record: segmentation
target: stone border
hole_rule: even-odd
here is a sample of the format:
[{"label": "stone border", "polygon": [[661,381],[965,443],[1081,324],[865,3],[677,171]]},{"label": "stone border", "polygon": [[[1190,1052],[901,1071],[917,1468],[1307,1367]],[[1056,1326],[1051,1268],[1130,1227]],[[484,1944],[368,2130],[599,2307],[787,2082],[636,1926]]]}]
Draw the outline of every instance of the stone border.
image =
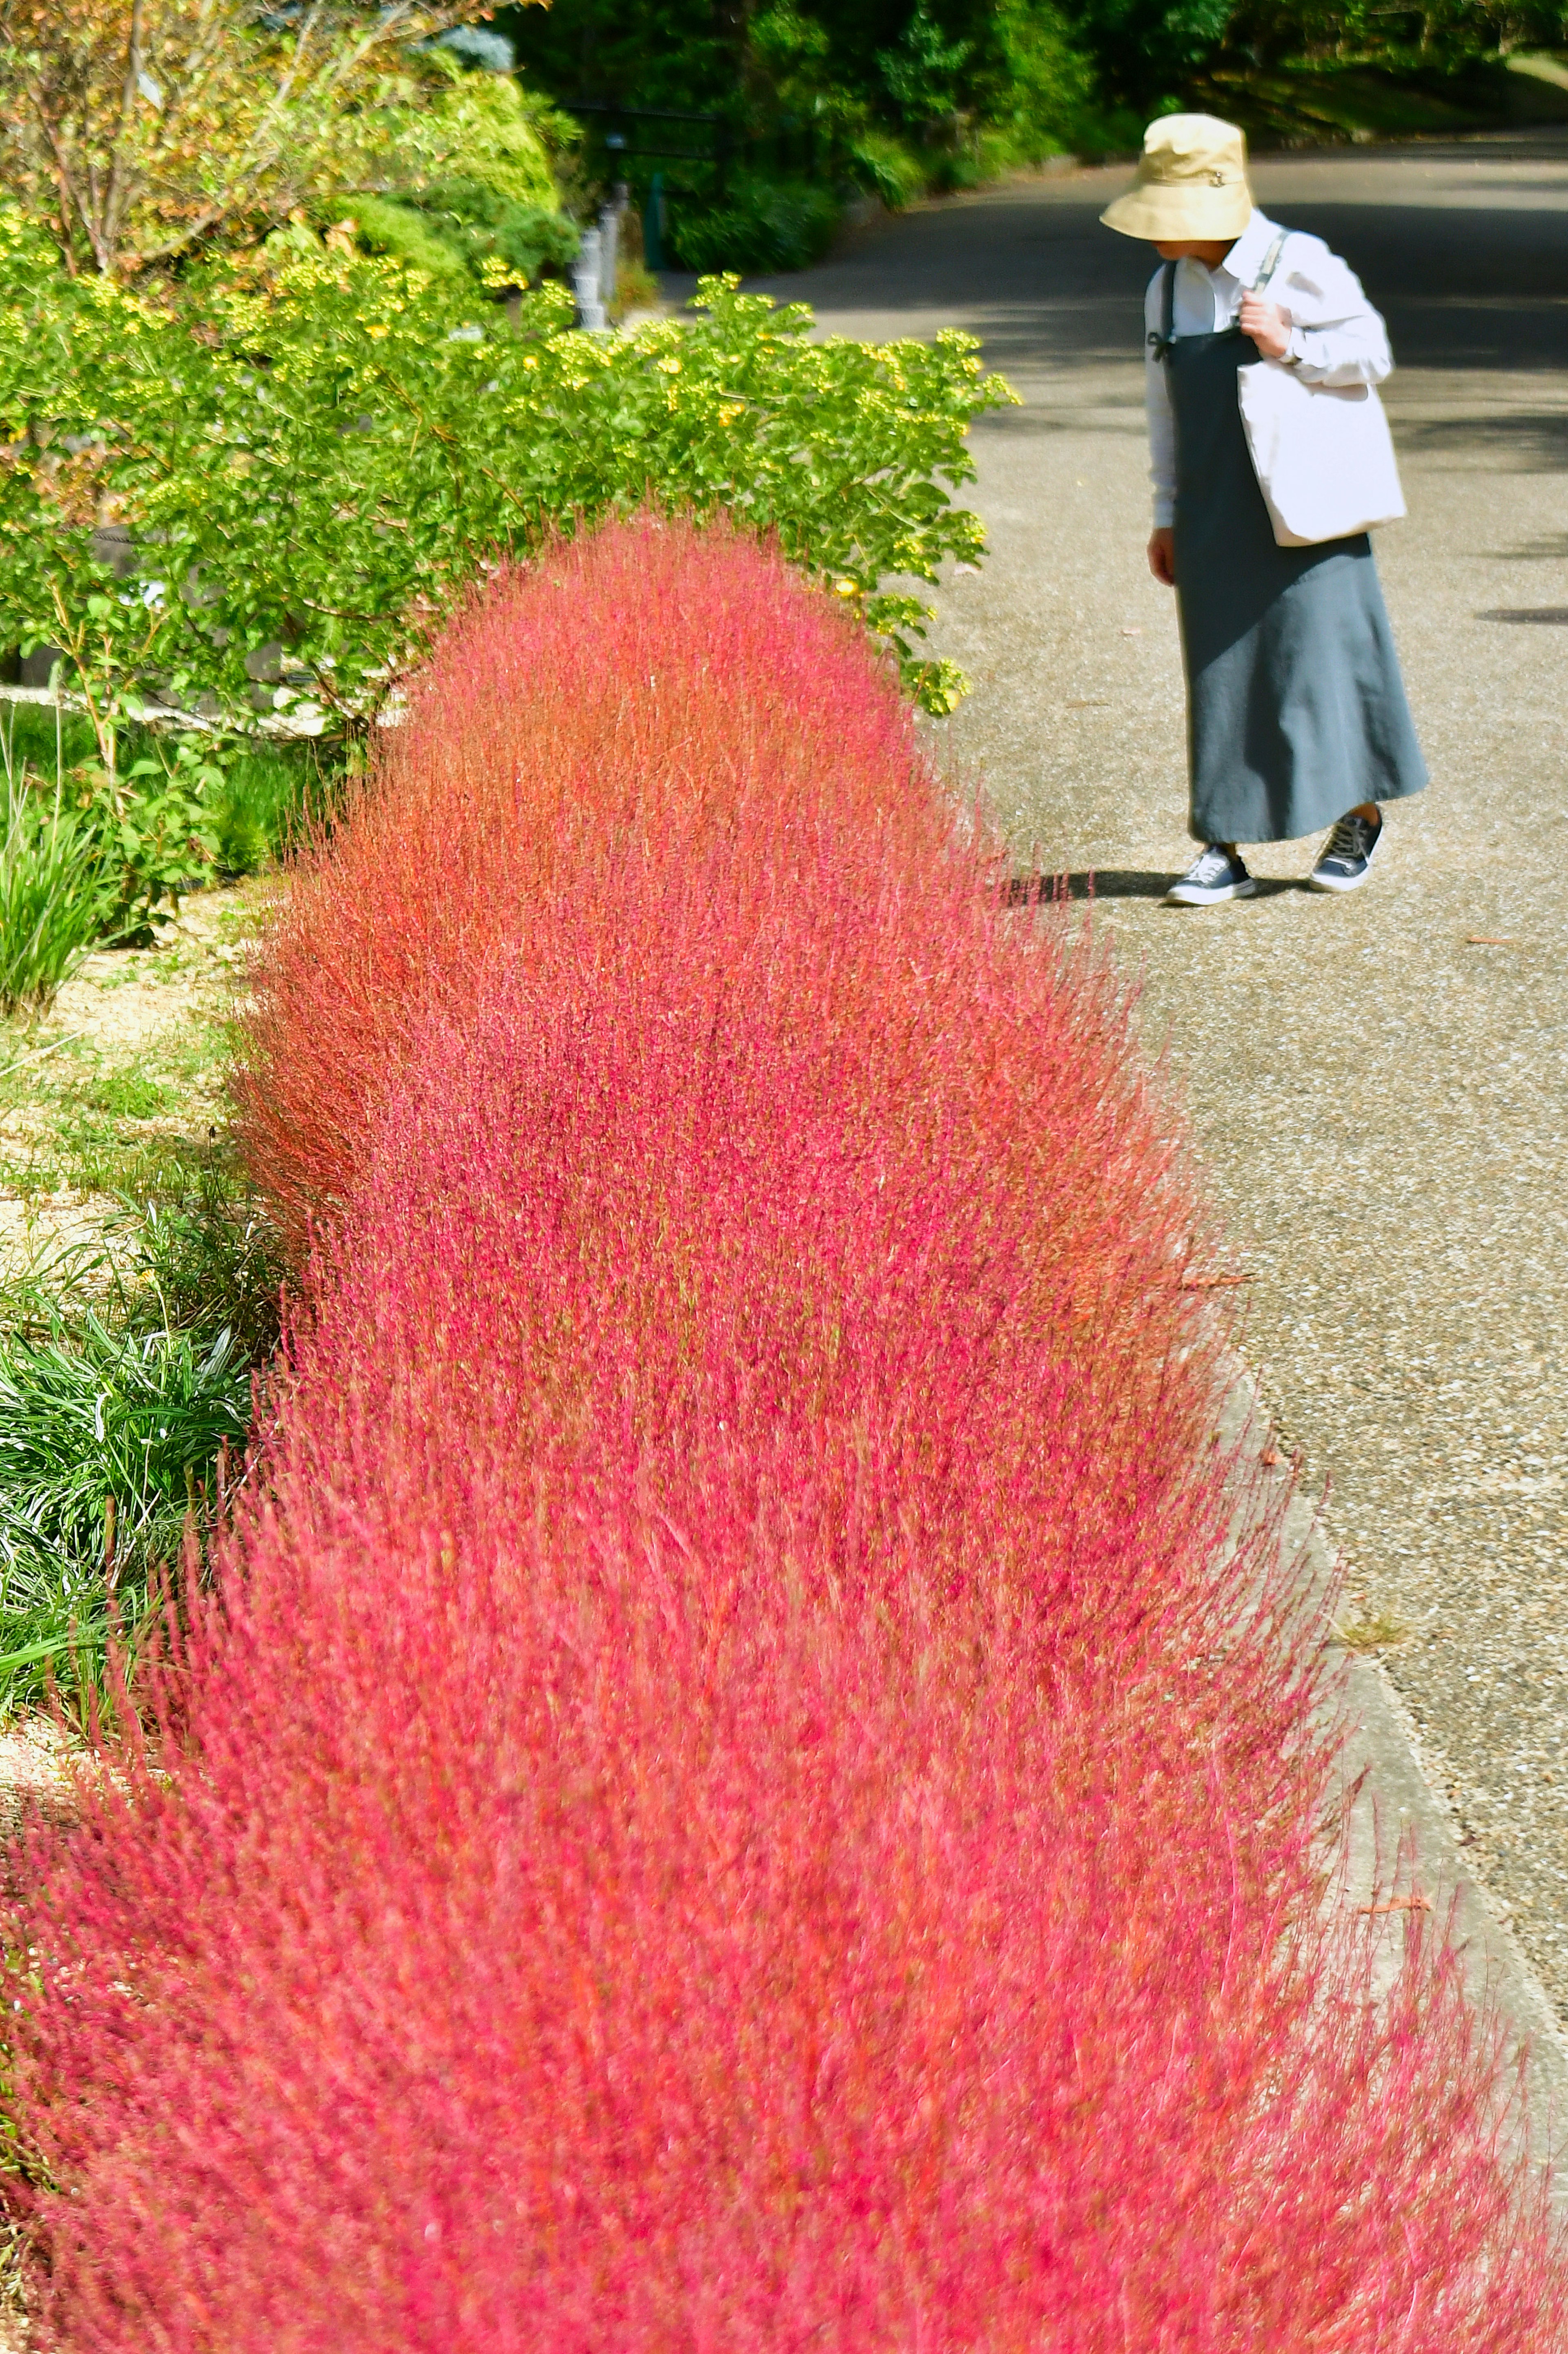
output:
[{"label": "stone border", "polygon": [[[1490,2005],[1505,2024],[1510,2054],[1523,2052],[1531,2148],[1549,2172],[1551,2204],[1559,2219],[1568,2218],[1568,2040],[1518,1940],[1465,1858],[1447,1802],[1425,1767],[1415,1726],[1383,1666],[1371,1656],[1340,1654],[1347,1659],[1345,1712],[1350,1728],[1341,1760],[1341,1788],[1357,1786],[1350,1814],[1349,1882],[1353,1902],[1369,1901],[1380,1867],[1385,1875],[1402,1840],[1414,1843],[1418,1883],[1438,1918],[1452,1905],[1453,1934],[1474,1999]],[[1306,1595],[1325,1592],[1334,1574],[1335,1553],[1323,1530],[1321,1511],[1298,1490],[1284,1507],[1280,1539],[1288,1557],[1300,1559]],[[1253,1373],[1236,1360],[1218,1436],[1245,1461],[1258,1459],[1269,1421]],[[1290,1472],[1263,1464],[1258,1474],[1274,1504],[1291,1488]]]}]

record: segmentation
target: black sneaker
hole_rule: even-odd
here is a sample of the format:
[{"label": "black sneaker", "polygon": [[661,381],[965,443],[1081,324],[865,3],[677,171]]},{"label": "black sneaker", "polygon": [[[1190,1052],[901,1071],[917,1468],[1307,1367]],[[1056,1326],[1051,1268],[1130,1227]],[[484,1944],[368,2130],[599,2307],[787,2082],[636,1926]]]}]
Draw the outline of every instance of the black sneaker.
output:
[{"label": "black sneaker", "polygon": [[1217,844],[1207,845],[1186,873],[1171,885],[1164,896],[1167,904],[1192,906],[1212,905],[1254,895],[1257,885],[1240,856]]},{"label": "black sneaker", "polygon": [[1310,888],[1340,894],[1355,890],[1366,880],[1371,864],[1381,843],[1383,825],[1381,815],[1375,826],[1354,811],[1340,818],[1331,830],[1308,880]]}]

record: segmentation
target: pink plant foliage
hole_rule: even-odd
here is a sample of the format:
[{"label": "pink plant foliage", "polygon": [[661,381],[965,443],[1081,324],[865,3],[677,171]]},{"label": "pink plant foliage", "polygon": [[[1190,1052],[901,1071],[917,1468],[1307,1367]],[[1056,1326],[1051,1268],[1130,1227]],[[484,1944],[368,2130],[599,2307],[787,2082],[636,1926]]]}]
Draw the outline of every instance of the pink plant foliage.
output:
[{"label": "pink plant foliage", "polygon": [[930,775],[891,684],[831,606],[746,542],[650,524],[618,526],[499,585],[455,627],[387,764],[305,876],[262,968],[245,1109],[254,1164],[299,1234],[319,1222],[271,1422],[215,1580],[150,1683],[147,1742],[84,1774],[75,1827],[35,1826],[14,1866],[15,2115],[48,2174],[26,2189],[44,2343],[174,2354],[744,2354],[744,2349],[1045,2349],[1059,2354],[1540,2354],[1568,2343],[1568,2266],[1521,2158],[1498,2029],[1472,2008],[1440,1929],[1420,1914],[1382,1978],[1374,1927],[1333,1901],[1333,1712],[1269,1528],[1235,1539],[1234,1473],[1212,1441],[1222,1365],[1216,1321],[1184,1277],[1211,1249],[1106,970],[1061,928],[1012,909]]}]

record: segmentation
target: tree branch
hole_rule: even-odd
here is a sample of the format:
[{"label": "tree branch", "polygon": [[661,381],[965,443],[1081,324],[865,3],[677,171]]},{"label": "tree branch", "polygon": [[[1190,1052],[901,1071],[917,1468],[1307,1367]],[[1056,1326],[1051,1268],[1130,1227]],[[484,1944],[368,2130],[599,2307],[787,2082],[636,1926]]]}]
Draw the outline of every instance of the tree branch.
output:
[{"label": "tree branch", "polygon": [[108,260],[101,260],[100,267],[112,270],[118,259],[119,234],[129,193],[127,136],[132,128],[143,69],[143,0],[132,0],[126,48],[126,62],[111,148],[111,161],[102,215],[103,245]]}]

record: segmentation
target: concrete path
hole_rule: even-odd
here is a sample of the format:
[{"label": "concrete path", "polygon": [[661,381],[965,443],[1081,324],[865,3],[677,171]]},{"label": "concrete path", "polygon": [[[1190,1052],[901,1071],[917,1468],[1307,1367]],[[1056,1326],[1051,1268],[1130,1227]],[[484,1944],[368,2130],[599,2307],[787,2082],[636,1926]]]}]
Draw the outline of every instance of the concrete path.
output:
[{"label": "concrete path", "polygon": [[1393,813],[1384,860],[1366,891],[1342,902],[1301,890],[1316,844],[1272,845],[1251,861],[1271,885],[1257,900],[1201,914],[1163,909],[1157,895],[1187,860],[1181,674],[1171,599],[1149,578],[1139,314],[1145,250],[1096,226],[1126,171],[1081,173],[982,193],[872,232],[836,263],[766,288],[815,304],[823,329],[880,338],[967,325],[1024,399],[975,433],[991,558],[943,591],[938,646],[971,672],[977,689],[948,730],[954,758],[981,769],[991,805],[1021,852],[1096,887],[1093,918],[1147,976],[1142,1015],[1151,1044],[1169,1044],[1234,1248],[1251,1276],[1245,1343],[1270,1409],[1330,1495],[1326,1528],[1353,1572],[1353,1617],[1407,1630],[1383,1657],[1467,1856],[1568,2020],[1568,134],[1561,132],[1266,162],[1255,175],[1266,209],[1324,236],[1351,260],[1389,320],[1400,368],[1388,390],[1412,518],[1380,535],[1379,560],[1434,784]]}]

